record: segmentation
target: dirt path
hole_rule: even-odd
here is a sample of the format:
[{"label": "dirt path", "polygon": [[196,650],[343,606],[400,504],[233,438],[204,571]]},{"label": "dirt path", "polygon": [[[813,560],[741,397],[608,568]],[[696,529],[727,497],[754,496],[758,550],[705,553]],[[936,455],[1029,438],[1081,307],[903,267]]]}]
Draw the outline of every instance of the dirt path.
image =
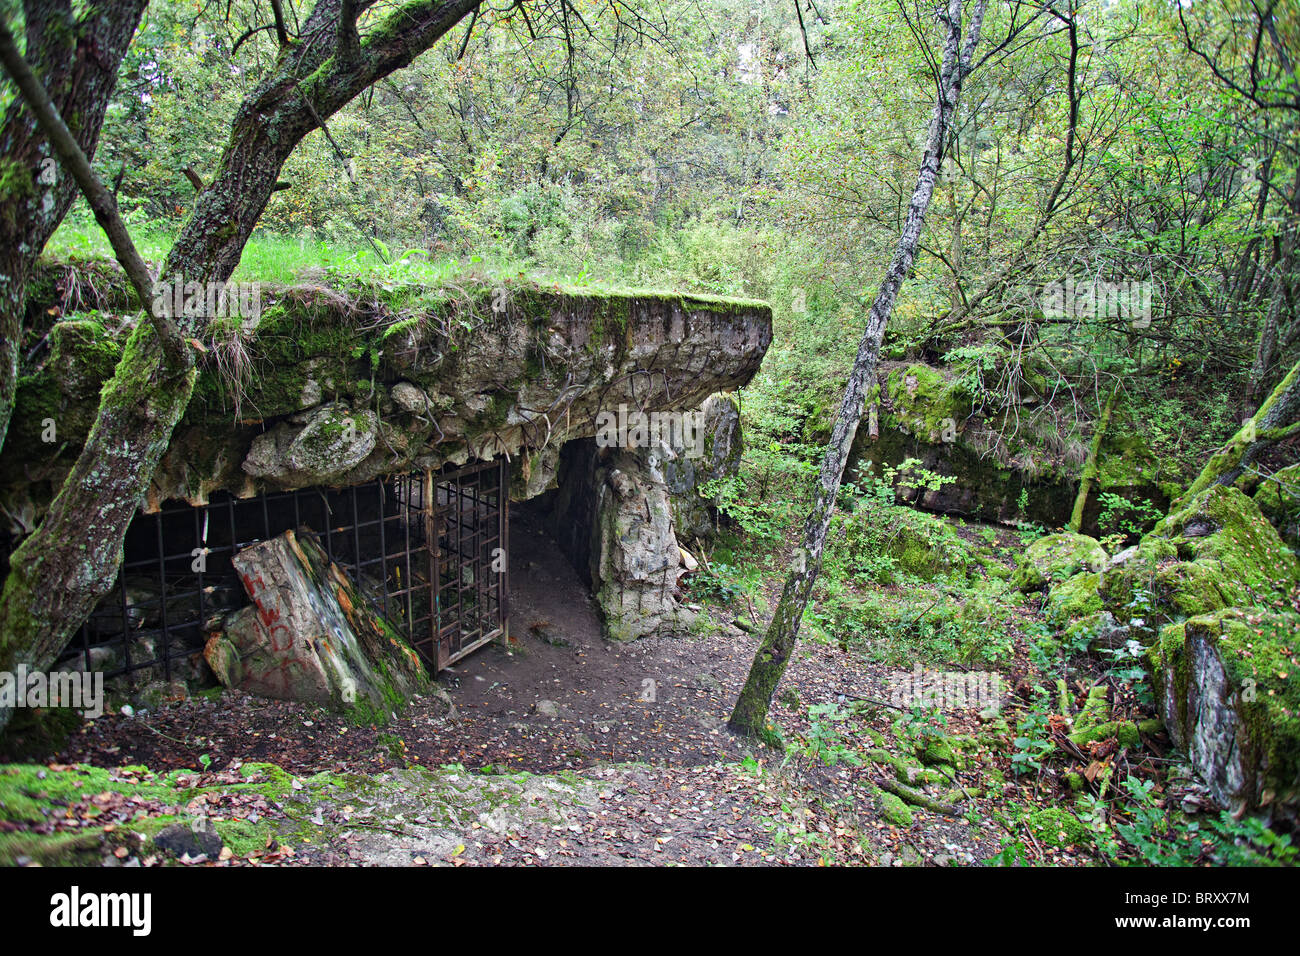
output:
[{"label": "dirt path", "polygon": [[688,764],[740,757],[742,748],[721,728],[727,714],[725,706],[754,650],[751,639],[709,639],[687,635],[646,639],[624,646],[603,640],[599,618],[588,589],[551,539],[526,512],[511,524],[511,646],[491,645],[439,676],[463,720],[472,727],[473,743],[461,761],[471,766],[520,765],[537,772],[587,766],[596,761],[639,761],[670,764]]},{"label": "dirt path", "polygon": [[[490,645],[438,677],[446,697],[421,699],[386,728],[355,727],[318,708],[233,694],[169,702],[151,712],[109,715],[85,726],[53,761],[104,766],[143,764],[156,771],[207,766],[213,771],[248,761],[269,761],[304,779],[321,771],[359,775],[373,783],[311,808],[320,838],[301,845],[292,862],[327,864],[670,863],[704,864],[852,862],[969,864],[997,853],[1003,833],[990,817],[998,794],[983,792],[980,764],[962,772],[959,782],[981,796],[963,802],[952,817],[917,809],[909,826],[886,822],[870,783],[894,771],[868,759],[860,767],[805,753],[817,705],[853,706],[855,698],[887,699],[889,673],[833,645],[800,642],[772,716],[793,747],[785,758],[737,739],[725,729],[725,720],[750,663],[758,639],[720,621],[698,634],[647,638],[626,646],[606,643],[586,587],[543,532],[525,518],[512,527],[512,645]],[[898,711],[859,704],[854,719],[843,724],[845,743],[863,754],[878,740],[886,750],[902,750],[890,727]],[[363,805],[380,825],[348,826]],[[438,808],[460,805],[454,820],[432,823]]]}]

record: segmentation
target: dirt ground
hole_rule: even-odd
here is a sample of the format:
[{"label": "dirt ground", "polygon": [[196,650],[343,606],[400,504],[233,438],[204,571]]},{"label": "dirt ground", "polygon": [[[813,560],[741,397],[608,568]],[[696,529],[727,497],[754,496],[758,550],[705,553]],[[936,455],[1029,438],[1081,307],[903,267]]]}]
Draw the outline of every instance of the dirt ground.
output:
[{"label": "dirt ground", "polygon": [[[917,809],[910,827],[885,822],[868,785],[890,771],[874,764],[829,766],[792,748],[785,757],[732,736],[724,726],[758,641],[721,619],[697,633],[647,638],[624,646],[603,641],[596,609],[586,587],[536,521],[525,512],[512,522],[511,643],[487,646],[437,677],[445,695],[422,698],[385,728],[356,727],[319,708],[232,693],[167,702],[151,711],[111,714],[85,725],[50,762],[110,766],[142,764],[155,771],[206,767],[210,773],[251,761],[272,762],[301,777],[326,771],[380,776],[383,799],[368,789],[376,815],[400,814],[401,826],[348,828],[349,812],[313,846],[303,847],[295,862],[354,865],[405,863],[674,863],[703,864],[852,862],[961,864],[983,860],[997,852],[1002,831],[991,820],[987,800],[966,800],[960,818]],[[887,673],[834,646],[801,641],[773,710],[773,720],[795,744],[809,727],[810,705],[888,699]],[[449,767],[481,785],[521,771],[552,781],[536,801],[538,812],[499,812],[479,803],[462,824],[433,830],[416,827],[421,788],[401,784],[402,775]],[[888,740],[895,711],[881,706],[864,719]],[[959,783],[978,786],[978,770]],[[323,802],[320,813],[341,812]]]}]

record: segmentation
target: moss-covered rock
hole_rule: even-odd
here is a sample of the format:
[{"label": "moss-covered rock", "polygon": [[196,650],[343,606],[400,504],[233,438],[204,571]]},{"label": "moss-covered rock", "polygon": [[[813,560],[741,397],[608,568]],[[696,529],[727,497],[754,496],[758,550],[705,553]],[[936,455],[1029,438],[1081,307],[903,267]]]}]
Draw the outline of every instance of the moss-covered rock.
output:
[{"label": "moss-covered rock", "polygon": [[378,419],[368,408],[355,411],[343,404],[329,403],[288,421],[279,423],[271,430],[254,438],[242,468],[248,475],[294,486],[331,485],[346,481],[346,476],[374,450],[378,440]]},{"label": "moss-covered rock", "polygon": [[1268,808],[1293,821],[1300,812],[1300,649],[1300,614],[1228,608],[1164,627],[1151,653],[1157,674],[1156,685],[1160,709],[1174,742],[1187,751],[1190,761],[1218,799],[1230,808]]},{"label": "moss-covered rock", "polygon": [[914,820],[913,810],[902,799],[893,793],[881,792],[878,796],[878,801],[880,805],[882,816],[889,822],[896,825],[906,827],[911,826]]},{"label": "moss-covered rock", "polygon": [[1125,429],[1112,428],[1106,435],[1099,458],[1098,473],[1098,490],[1102,492],[1128,493],[1155,488],[1160,475],[1162,462],[1159,457],[1152,449],[1146,437],[1130,423]]},{"label": "moss-covered rock", "polygon": [[1159,721],[1136,722],[1132,721],[1104,721],[1076,731],[1069,735],[1071,741],[1081,748],[1086,748],[1089,743],[1115,738],[1121,747],[1135,748],[1140,745],[1142,733],[1153,734],[1159,731],[1161,725]]},{"label": "moss-covered rock", "polygon": [[1056,807],[1052,807],[1033,812],[1025,818],[1025,824],[1041,844],[1055,847],[1082,846],[1091,843],[1091,834],[1086,825],[1067,811]]},{"label": "moss-covered rock", "polygon": [[1100,575],[1093,572],[1085,572],[1071,577],[1052,586],[1048,594],[1045,613],[1056,628],[1065,629],[1073,622],[1095,615],[1103,610],[1103,603],[1099,593]]},{"label": "moss-covered rock", "polygon": [[1113,650],[1122,646],[1128,641],[1131,631],[1129,624],[1119,622],[1111,612],[1102,610],[1071,621],[1064,629],[1064,635],[1071,642],[1085,642],[1089,648],[1100,650]]},{"label": "moss-covered rock", "polygon": [[1090,688],[1085,701],[1074,721],[1073,725],[1076,732],[1084,731],[1110,720],[1110,708],[1108,699],[1109,687],[1104,683]]},{"label": "moss-covered rock", "polygon": [[832,532],[836,545],[831,559],[842,564],[845,571],[882,583],[891,583],[901,576],[932,580],[942,574],[962,573],[973,569],[978,563],[972,548],[954,529],[951,524],[924,512],[902,507],[879,507],[865,502],[854,512],[835,516]]},{"label": "moss-covered rock", "polygon": [[13,466],[22,466],[26,474],[39,474],[48,469],[58,469],[75,459],[73,449],[85,439],[94,420],[103,383],[111,376],[122,354],[122,338],[109,329],[98,314],[72,316],[54,324],[47,335],[48,350],[43,361],[20,369],[14,413],[6,440],[4,461]]},{"label": "moss-covered rock", "polygon": [[[316,484],[343,487],[388,474],[498,457],[526,457],[596,433],[598,414],[624,407],[652,412],[692,410],[712,394],[742,386],[755,374],[771,338],[771,309],[763,303],[661,292],[542,286],[518,279],[474,280],[439,287],[335,277],[330,284],[267,288],[256,327],[216,319],[203,331],[205,348],[191,400],[153,477],[149,503],[178,498],[202,505],[214,490],[241,495]],[[133,329],[131,316],[86,313],[52,324],[48,349],[25,354],[15,412],[0,469],[0,506],[29,526],[39,520],[75,459],[97,412],[100,392]]]},{"label": "moss-covered rock", "polygon": [[947,765],[953,765],[956,761],[956,755],[951,741],[945,736],[928,735],[917,749],[917,756],[926,766]]},{"label": "moss-covered rock", "polygon": [[1229,607],[1283,601],[1300,583],[1300,561],[1285,545],[1253,500],[1234,487],[1212,486],[1169,516],[1137,546],[1117,556],[1103,574],[1099,590],[1104,606],[1119,622],[1132,624],[1134,636],[1148,643],[1163,625]]},{"label": "moss-covered rock", "polygon": [[1234,486],[1213,486],[1167,517],[1158,531],[1173,543],[1181,560],[1202,562],[1216,574],[1221,589],[1236,602],[1251,603],[1288,594],[1300,584],[1300,561],[1284,544],[1257,504]]},{"label": "moss-covered rock", "polygon": [[930,442],[952,441],[972,410],[970,396],[958,381],[947,379],[939,370],[927,365],[916,363],[905,367],[896,368],[889,373],[884,391],[890,403],[892,413],[901,426],[909,432]]},{"label": "moss-covered rock", "polygon": [[1021,557],[1011,580],[1011,585],[1024,592],[1037,591],[1084,571],[1101,572],[1107,561],[1106,552],[1094,538],[1080,534],[1066,532],[1045,536],[1032,543]]}]

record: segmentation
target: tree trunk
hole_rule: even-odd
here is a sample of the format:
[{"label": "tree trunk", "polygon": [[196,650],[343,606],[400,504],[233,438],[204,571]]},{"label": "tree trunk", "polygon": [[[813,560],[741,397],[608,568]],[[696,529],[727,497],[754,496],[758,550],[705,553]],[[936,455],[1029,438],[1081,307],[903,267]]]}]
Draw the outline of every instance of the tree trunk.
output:
[{"label": "tree trunk", "polygon": [[[123,536],[190,395],[196,377],[192,368],[179,376],[166,374],[161,347],[151,325],[141,322],[128,341],[124,355],[101,398],[99,414],[79,458],[38,529],[14,552],[0,607],[0,669],[11,669],[18,663],[45,669],[66,645],[69,635],[113,584],[121,560]],[[0,708],[0,728],[8,716]]]},{"label": "tree trunk", "polygon": [[[19,96],[6,109],[0,129],[0,252],[0,449],[4,443],[14,404],[26,306],[26,287],[34,262],[78,195],[75,182],[55,166],[49,143]],[[74,21],[70,4],[26,4],[26,58],[85,155],[93,157],[110,97],[116,85],[118,68],[145,8],[145,0],[93,0]]]},{"label": "tree trunk", "polygon": [[36,118],[42,132],[57,155],[61,166],[72,178],[90,206],[98,223],[108,237],[119,263],[123,266],[140,304],[159,336],[171,367],[178,370],[191,363],[192,358],[169,315],[146,309],[152,302],[153,277],[135,247],[121,218],[116,201],[95,175],[88,159],[37,77],[18,49],[16,41],[6,24],[0,24],[0,60],[6,72],[18,87],[23,101]]},{"label": "tree trunk", "polygon": [[1279,357],[1281,320],[1288,300],[1288,290],[1294,255],[1294,236],[1290,228],[1282,244],[1282,252],[1275,267],[1269,304],[1252,368],[1247,396],[1247,406],[1252,412],[1257,410],[1263,397],[1267,381]]},{"label": "tree trunk", "polygon": [[[125,532],[189,399],[196,379],[193,371],[169,374],[154,326],[140,323],[101,399],[98,417],[76,463],[40,526],[10,557],[11,570],[0,597],[0,670],[22,662],[36,668],[48,667],[115,578]],[[302,35],[316,39],[284,48],[274,70],[239,106],[216,176],[199,197],[164,265],[162,277],[180,276],[184,282],[226,281],[237,265],[244,246],[276,184],[283,163],[303,137],[375,81],[410,63],[476,6],[480,0],[410,0],[373,27],[364,41],[349,50],[348,29],[340,29],[340,0],[320,0],[303,26]],[[181,318],[183,336],[203,339],[207,318],[201,316]],[[0,707],[0,730],[7,724],[11,712]]]},{"label": "tree trunk", "polygon": [[964,46],[962,42],[963,0],[949,0],[946,14],[941,14],[947,29],[939,78],[939,93],[931,119],[927,145],[895,257],[872,306],[821,467],[814,506],[805,523],[801,545],[771,621],[727,725],[735,732],[751,736],[763,736],[772,697],[790,659],[801,620],[820,570],[824,545],[846,463],[863,413],[868,383],[873,381],[883,335],[900,288],[912,267],[962,85],[978,41],[986,0],[977,0]]},{"label": "tree trunk", "polygon": [[926,342],[936,342],[969,323],[978,307],[999,293],[1018,276],[1022,276],[1028,264],[1030,251],[1064,204],[1062,200],[1069,195],[1065,190],[1076,167],[1082,158],[1082,149],[1076,147],[1082,95],[1078,83],[1080,45],[1076,3],[1071,2],[1063,14],[1052,7],[1047,8],[1053,17],[1062,23],[1069,43],[1069,55],[1066,68],[1067,119],[1063,166],[1046,199],[1042,212],[1014,253],[969,297],[957,296],[957,304],[945,314],[932,321],[925,335]]},{"label": "tree trunk", "polygon": [[1300,220],[1300,168],[1298,168],[1284,209],[1288,216],[1283,226],[1283,234],[1273,268],[1271,295],[1252,368],[1246,406],[1253,412],[1257,411],[1264,396],[1267,381],[1281,353],[1280,332],[1283,314],[1291,298],[1294,270],[1297,220]]},{"label": "tree trunk", "polygon": [[1117,384],[1112,389],[1098,421],[1084,466],[1079,487],[1068,526],[1069,530],[1080,534],[1087,502],[1099,473],[1099,461],[1101,449],[1108,428],[1119,389]]},{"label": "tree trunk", "polygon": [[1300,433],[1300,363],[1297,363],[1275,388],[1254,416],[1244,422],[1242,427],[1219,451],[1214,454],[1185,494],[1171,506],[1171,511],[1176,510],[1180,502],[1185,501],[1214,484],[1234,485],[1245,475],[1258,455],[1277,442]]}]

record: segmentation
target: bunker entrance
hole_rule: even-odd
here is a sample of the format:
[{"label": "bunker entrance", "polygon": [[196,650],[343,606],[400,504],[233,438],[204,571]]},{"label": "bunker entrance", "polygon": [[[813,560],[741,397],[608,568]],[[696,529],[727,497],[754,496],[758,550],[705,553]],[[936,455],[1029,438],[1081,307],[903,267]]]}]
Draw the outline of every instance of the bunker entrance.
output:
[{"label": "bunker entrance", "polygon": [[242,549],[294,529],[314,531],[330,560],[341,567],[372,606],[406,634],[431,671],[441,669],[504,633],[508,625],[508,474],[504,458],[435,472],[424,471],[387,477],[344,489],[309,488],[242,499],[222,493],[200,507],[169,501],[156,513],[136,515],[124,541],[124,558],[112,589],[78,631],[57,667],[103,671],[106,678],[125,677],[133,684],[157,680],[198,680],[208,675],[201,653],[208,639],[223,630],[228,616],[251,603],[231,560]]}]

